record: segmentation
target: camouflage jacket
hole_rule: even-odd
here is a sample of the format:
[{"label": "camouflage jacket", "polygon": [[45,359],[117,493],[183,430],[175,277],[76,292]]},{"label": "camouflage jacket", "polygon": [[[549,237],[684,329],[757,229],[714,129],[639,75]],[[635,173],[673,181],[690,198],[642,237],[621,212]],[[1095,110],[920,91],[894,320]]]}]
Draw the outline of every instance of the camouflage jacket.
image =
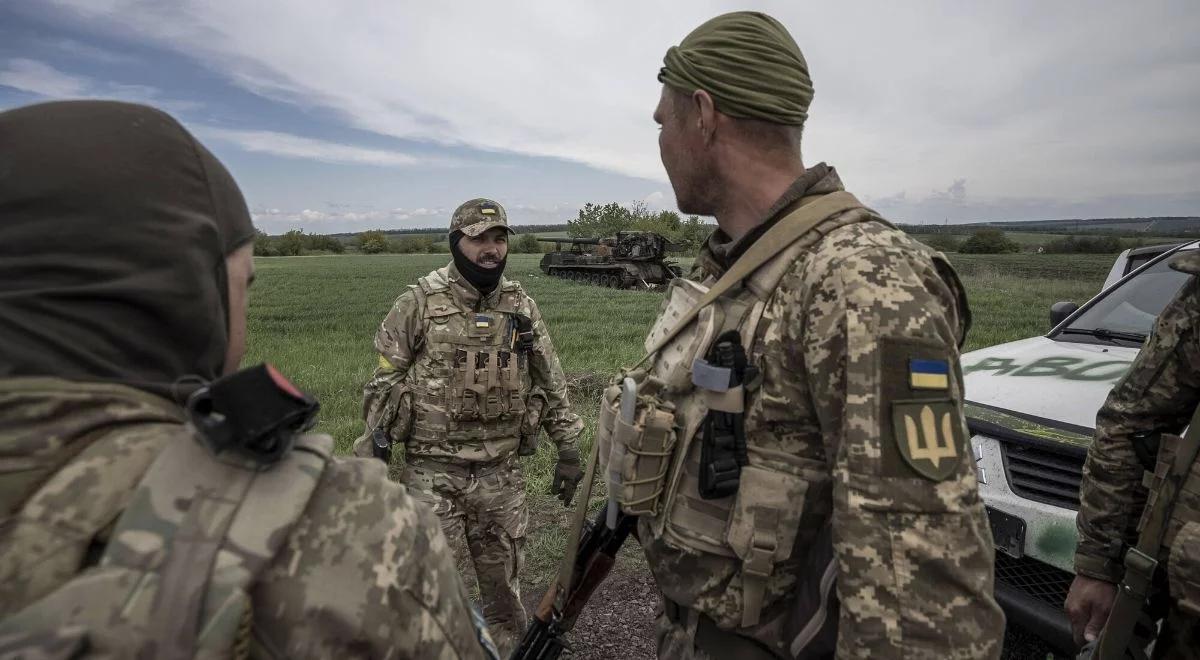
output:
[{"label": "camouflage jacket", "polygon": [[[1179,434],[1200,404],[1200,277],[1191,277],[1161,313],[1152,332],[1126,375],[1117,383],[1097,415],[1095,439],[1088,452],[1080,494],[1081,506],[1076,520],[1079,537],[1074,566],[1079,574],[1116,583],[1124,572],[1121,562],[1123,546],[1137,542],[1137,527],[1147,497],[1142,483],[1143,467],[1134,449],[1136,435],[1158,433]],[[1167,526],[1164,547],[1169,549],[1185,523],[1200,525],[1200,465],[1194,465]],[[1200,252],[1194,251],[1175,258],[1172,268],[1200,276]]]},{"label": "camouflage jacket", "polygon": [[[537,306],[516,281],[502,278],[496,289],[485,298],[450,264],[425,276],[399,296],[374,337],[380,364],[364,389],[364,414],[368,430],[382,425],[396,442],[404,442],[406,455],[448,460],[495,461],[512,455],[517,449],[530,393],[535,387],[543,398],[540,423],[559,450],[574,449],[583,423],[571,409],[564,374]],[[520,316],[532,324],[532,345],[523,350],[517,332]]]},{"label": "camouflage jacket", "polygon": [[[248,560],[267,563],[250,590],[255,655],[284,657],[484,658],[470,605],[436,516],[410,498],[402,486],[389,482],[377,461],[330,459],[324,469],[308,503],[273,557],[258,557],[253,542],[237,550]],[[167,443],[190,442],[179,407],[157,397],[119,385],[77,383],[47,378],[0,379],[0,591],[0,619],[14,614],[54,591],[97,560],[143,476]],[[153,551],[153,540],[138,537],[140,550]],[[230,571],[229,558],[222,559],[222,570]]]},{"label": "camouflage jacket", "polygon": [[[800,239],[804,248],[766,299],[749,358],[761,371],[761,383],[745,395],[744,427],[752,465],[803,476],[803,488],[781,497],[801,509],[783,517],[797,519],[789,558],[776,565],[766,584],[763,624],[736,631],[774,647],[780,643],[779,618],[801,582],[815,583],[820,575],[802,575],[807,554],[824,526],[831,522],[839,607],[837,657],[987,658],[999,656],[1005,618],[993,598],[993,547],[966,442],[958,348],[968,325],[964,293],[949,265],[865,208],[830,216]],[[657,582],[667,597],[729,626],[743,606],[742,562],[728,556],[680,550],[652,534],[645,518],[638,529]],[[843,189],[834,169],[820,166],[799,181],[770,213],[769,223],[793,210],[802,198]],[[699,257],[690,278],[709,286],[724,272],[730,247],[717,232]],[[938,446],[925,436],[925,449],[938,448],[942,456],[931,460],[908,448],[921,442],[900,420],[915,415],[927,435],[934,423],[923,423],[921,404],[943,420]],[[913,378],[920,365],[933,365],[934,381],[922,383]],[[695,497],[691,506],[711,508]],[[696,488],[685,477],[680,488]]]}]

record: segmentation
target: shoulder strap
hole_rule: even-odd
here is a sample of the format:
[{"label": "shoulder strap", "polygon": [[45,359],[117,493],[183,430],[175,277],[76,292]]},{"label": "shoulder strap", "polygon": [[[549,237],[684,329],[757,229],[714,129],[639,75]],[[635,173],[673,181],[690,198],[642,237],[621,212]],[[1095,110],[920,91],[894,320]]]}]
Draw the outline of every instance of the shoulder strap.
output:
[{"label": "shoulder strap", "polygon": [[800,238],[823,220],[843,212],[864,207],[850,192],[839,191],[821,196],[814,201],[805,203],[782,219],[759,238],[717,281],[689,312],[684,315],[675,326],[650,348],[648,352],[634,367],[638,366],[664,347],[694,320],[701,310],[713,302],[721,295],[750,275],[757,269]]},{"label": "shoulder strap", "polygon": [[[119,521],[100,565],[116,565],[159,574],[158,587],[153,592],[148,624],[155,658],[193,658],[199,653],[226,653],[246,631],[250,618],[248,588],[274,558],[288,538],[290,528],[301,517],[330,458],[333,442],[328,435],[305,435],[297,439],[296,448],[281,461],[265,470],[253,464],[218,459],[190,437],[172,440],[149,469]],[[130,603],[150,596],[139,588],[130,594]],[[154,553],[147,553],[147,538],[156,538]]]}]

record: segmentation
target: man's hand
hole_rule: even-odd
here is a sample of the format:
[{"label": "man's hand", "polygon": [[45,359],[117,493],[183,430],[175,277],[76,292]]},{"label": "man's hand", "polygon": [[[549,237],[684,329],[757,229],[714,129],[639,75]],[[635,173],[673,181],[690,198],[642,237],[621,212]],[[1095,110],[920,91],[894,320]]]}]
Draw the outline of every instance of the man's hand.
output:
[{"label": "man's hand", "polygon": [[1081,646],[1098,638],[1113,606],[1118,586],[1108,581],[1077,575],[1071,585],[1065,604],[1065,609],[1071,624],[1074,638],[1077,645]]},{"label": "man's hand", "polygon": [[574,448],[560,450],[551,485],[551,494],[557,495],[565,507],[569,506],[574,496],[578,483],[582,480],[583,472],[581,468],[579,451]]}]

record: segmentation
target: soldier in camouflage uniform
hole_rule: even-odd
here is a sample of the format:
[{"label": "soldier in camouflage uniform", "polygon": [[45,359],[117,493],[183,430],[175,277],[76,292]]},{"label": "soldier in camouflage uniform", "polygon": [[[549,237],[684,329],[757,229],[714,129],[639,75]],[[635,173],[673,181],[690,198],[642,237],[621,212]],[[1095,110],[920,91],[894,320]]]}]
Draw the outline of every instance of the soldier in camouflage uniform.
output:
[{"label": "soldier in camouflage uniform", "polygon": [[527,618],[520,597],[518,577],[528,522],[524,479],[517,456],[519,447],[532,454],[539,426],[545,429],[559,454],[552,487],[567,506],[582,475],[576,441],[583,424],[570,407],[564,375],[538,308],[517,282],[503,277],[509,230],[504,209],[492,200],[474,198],[454,211],[449,228],[453,262],[421,278],[397,299],[375,336],[380,365],[365,389],[364,409],[368,433],[355,448],[363,453],[371,430],[384,429],[392,442],[403,446],[406,464],[402,478],[414,495],[434,508],[453,547],[461,549],[464,538],[479,583],[484,615],[501,650],[506,653],[525,630]]},{"label": "soldier in camouflage uniform", "polygon": [[[687,279],[675,281],[648,341],[649,367],[631,374],[641,380],[635,429],[626,429],[622,480],[653,478],[657,464],[645,436],[654,425],[641,406],[669,419],[674,449],[656,499],[635,503],[648,511],[639,521],[638,535],[665,603],[658,634],[659,658],[752,658],[837,657],[987,658],[999,656],[1005,620],[993,597],[993,547],[967,446],[958,353],[970,320],[961,284],[945,258],[914,241],[845,192],[836,171],[823,163],[806,169],[800,159],[800,135],[812,92],[805,61],[785,27],[759,12],[722,15],[700,26],[667,53],[659,78],[665,85],[654,118],[660,126],[660,152],[681,212],[716,216],[718,224]],[[717,414],[740,415],[746,447],[735,492],[704,491],[721,464],[711,457],[730,451],[707,442]],[[721,370],[708,361],[717,342],[729,337],[747,354],[747,366]],[[707,291],[736,279],[727,291],[708,304]],[[687,326],[676,321],[698,306],[704,310]]]},{"label": "soldier in camouflage uniform", "polygon": [[331,458],[332,438],[308,434],[270,468],[229,452],[214,456],[177,403],[198,385],[236,369],[244,348],[246,290],[253,275],[251,219],[240,192],[225,168],[171,117],[145,106],[91,101],[44,104],[0,112],[0,311],[0,496],[0,657],[77,657],[84,652],[107,657],[269,657],[491,658],[490,640],[473,612],[436,517],[373,461]]},{"label": "soldier in camouflage uniform", "polygon": [[[1081,504],[1077,520],[1079,541],[1075,557],[1076,576],[1065,604],[1078,643],[1095,639],[1107,620],[1123,571],[1122,550],[1134,544],[1147,495],[1142,478],[1150,463],[1139,458],[1139,451],[1163,461],[1176,447],[1163,441],[1155,452],[1147,442],[1163,434],[1179,434],[1200,405],[1200,277],[1200,251],[1190,251],[1173,258],[1172,268],[1192,275],[1160,316],[1153,331],[1125,377],[1114,388],[1097,416],[1095,440],[1088,452],[1081,489]],[[1200,461],[1193,462],[1174,505],[1158,558],[1160,577],[1166,576],[1165,622],[1155,650],[1155,657],[1200,658]]]}]

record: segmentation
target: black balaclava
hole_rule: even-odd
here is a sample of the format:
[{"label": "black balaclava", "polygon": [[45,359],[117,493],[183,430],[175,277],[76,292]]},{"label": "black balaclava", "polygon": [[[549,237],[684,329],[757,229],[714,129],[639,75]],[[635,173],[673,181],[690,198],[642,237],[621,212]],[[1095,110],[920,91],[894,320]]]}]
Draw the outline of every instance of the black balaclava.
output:
[{"label": "black balaclava", "polygon": [[489,295],[497,286],[505,268],[507,256],[494,268],[486,268],[479,266],[463,255],[459,247],[459,243],[463,236],[462,231],[453,231],[449,237],[449,244],[456,269],[484,296]]},{"label": "black balaclava", "polygon": [[0,377],[53,376],[74,380],[122,383],[174,399],[190,389],[177,383],[182,379],[209,381],[221,375],[228,339],[228,297],[225,257],[253,237],[252,222],[242,194],[224,166],[171,116],[147,106],[105,101],[70,101],[32,105],[0,113]]}]

